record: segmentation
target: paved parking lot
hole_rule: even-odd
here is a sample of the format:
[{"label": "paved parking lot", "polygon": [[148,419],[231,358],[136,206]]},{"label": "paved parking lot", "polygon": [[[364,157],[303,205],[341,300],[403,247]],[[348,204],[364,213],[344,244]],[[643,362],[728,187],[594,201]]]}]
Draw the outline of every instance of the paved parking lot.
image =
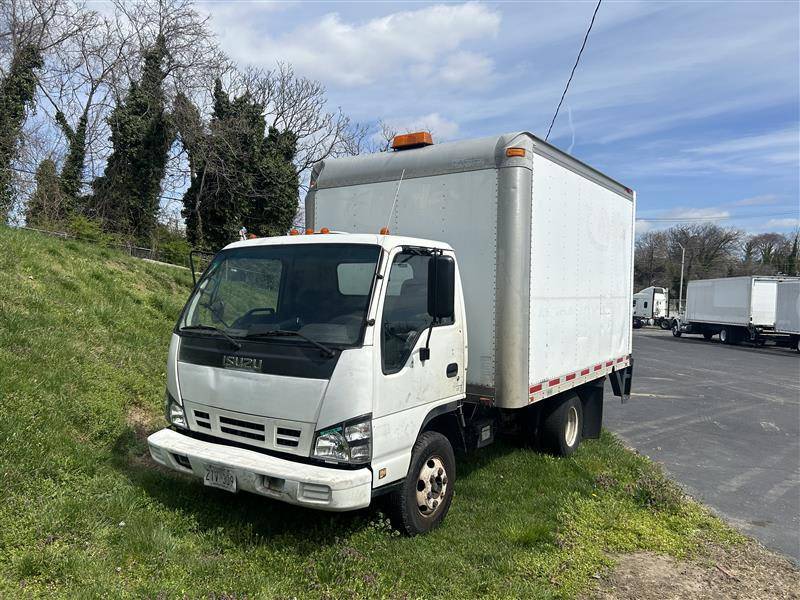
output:
[{"label": "paved parking lot", "polygon": [[673,337],[669,331],[643,329],[634,331],[635,368],[632,399],[625,406],[611,400],[605,406],[605,425],[638,451],[663,464],[668,473],[694,497],[708,505],[734,526],[800,563],[800,355],[788,349],[772,347],[724,346],[715,339],[709,342],[698,336]]}]

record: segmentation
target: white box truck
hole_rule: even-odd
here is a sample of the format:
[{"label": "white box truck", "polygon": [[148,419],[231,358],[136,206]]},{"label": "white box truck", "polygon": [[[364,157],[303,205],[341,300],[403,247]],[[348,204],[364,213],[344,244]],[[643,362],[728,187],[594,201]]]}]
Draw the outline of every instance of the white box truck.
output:
[{"label": "white box truck", "polygon": [[788,344],[800,353],[800,279],[780,281],[777,285],[776,312],[775,332],[780,334],[784,334],[788,336]]},{"label": "white box truck", "polygon": [[669,293],[667,288],[655,286],[650,286],[634,294],[633,299],[633,328],[640,328],[646,325],[655,325],[665,329],[670,329],[671,321],[669,318]]},{"label": "white box truck", "polygon": [[762,344],[775,329],[777,288],[779,282],[787,278],[775,276],[743,276],[692,281],[688,283],[685,313],[677,317],[673,323],[672,334],[679,338],[682,334],[701,334],[707,340],[718,334],[721,342],[727,344],[734,344],[744,341]]},{"label": "white box truck", "polygon": [[597,437],[601,430],[604,380],[609,377],[615,394],[625,399],[632,381],[631,309],[635,192],[528,133],[518,133],[433,146],[427,133],[395,137],[392,152],[326,160],[315,165],[306,202],[307,234],[236,242],[219,251],[196,285],[174,329],[167,365],[166,413],[170,426],[148,437],[151,454],[159,464],[202,478],[205,484],[231,491],[244,490],[295,504],[327,510],[357,510],[385,493],[397,526],[410,535],[428,531],[443,519],[452,501],[455,478],[454,450],[470,450],[490,444],[499,429],[520,432],[555,454],[570,455],[583,438]]}]

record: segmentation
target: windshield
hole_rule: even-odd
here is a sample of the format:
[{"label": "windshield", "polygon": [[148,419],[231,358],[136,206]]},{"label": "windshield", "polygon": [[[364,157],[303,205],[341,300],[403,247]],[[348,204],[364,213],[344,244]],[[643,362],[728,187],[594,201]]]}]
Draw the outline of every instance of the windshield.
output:
[{"label": "windshield", "polygon": [[[293,244],[240,248],[224,251],[215,257],[187,304],[178,328],[191,328],[196,332],[215,329],[234,338],[278,339],[301,343],[314,342],[337,345],[355,345],[360,341],[380,251],[379,246],[360,244]],[[269,335],[280,332],[285,335]]]}]

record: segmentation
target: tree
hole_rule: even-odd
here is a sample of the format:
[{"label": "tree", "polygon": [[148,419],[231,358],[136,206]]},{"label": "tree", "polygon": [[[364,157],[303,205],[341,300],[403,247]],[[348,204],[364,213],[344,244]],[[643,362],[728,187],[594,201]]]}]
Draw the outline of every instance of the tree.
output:
[{"label": "tree", "polygon": [[21,130],[24,124],[27,109],[33,101],[36,88],[36,78],[35,71],[43,65],[40,51],[36,46],[29,44],[15,51],[9,71],[0,83],[0,219],[5,221],[13,201],[12,178],[12,164],[15,158]]},{"label": "tree", "polygon": [[27,114],[34,102],[39,70],[43,67],[45,57],[79,32],[86,29],[90,13],[86,12],[81,4],[68,0],[16,0],[8,2],[0,2],[0,102],[0,219],[6,220],[14,199],[13,187],[17,170],[14,166]]},{"label": "tree", "polygon": [[208,133],[203,133],[198,111],[183,99],[176,104],[183,108],[175,112],[182,142],[188,151],[192,174],[191,184],[183,199],[183,215],[186,221],[188,239],[193,245],[215,250],[232,241],[242,226],[258,236],[284,234],[289,228],[296,210],[299,183],[293,162],[296,151],[296,138],[293,132],[270,128],[265,136],[266,125],[263,106],[248,93],[231,98],[218,79],[214,91],[214,107]]},{"label": "tree", "polygon": [[113,151],[108,160],[104,175],[94,181],[93,208],[103,220],[109,230],[131,236],[146,243],[156,226],[162,180],[164,176],[168,153],[174,136],[170,121],[166,113],[163,88],[164,72],[162,66],[166,50],[164,38],[159,37],[153,47],[145,52],[141,81],[131,83],[125,99],[116,106],[109,119]]},{"label": "tree", "polygon": [[93,13],[86,29],[78,32],[53,52],[53,57],[48,62],[46,72],[39,80],[40,91],[53,110],[53,119],[67,142],[66,154],[63,160],[60,177],[61,190],[64,197],[64,219],[82,208],[80,196],[85,184],[84,172],[90,147],[95,146],[103,135],[108,137],[106,120],[113,95],[116,90],[116,70],[135,52],[127,37],[112,20]]},{"label": "tree", "polygon": [[40,163],[35,176],[36,187],[28,202],[26,209],[26,225],[30,227],[48,227],[61,220],[62,212],[62,196],[55,162],[48,158]]}]

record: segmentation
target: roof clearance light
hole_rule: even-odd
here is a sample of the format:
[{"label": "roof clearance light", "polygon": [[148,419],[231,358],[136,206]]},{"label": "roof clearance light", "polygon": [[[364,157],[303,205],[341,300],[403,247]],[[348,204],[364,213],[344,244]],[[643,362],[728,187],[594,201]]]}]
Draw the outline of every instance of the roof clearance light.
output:
[{"label": "roof clearance light", "polygon": [[525,157],[527,151],[523,148],[517,147],[511,147],[506,149],[506,157]]},{"label": "roof clearance light", "polygon": [[289,233],[289,235],[294,236],[299,235],[299,231],[296,229],[291,229]]},{"label": "roof clearance light", "polygon": [[330,233],[330,229],[326,227],[324,227],[320,229],[319,233],[322,234],[328,234]]},{"label": "roof clearance light", "polygon": [[382,227],[379,232],[380,235],[389,235],[390,232],[389,231],[388,227]]},{"label": "roof clearance light", "polygon": [[412,133],[397,135],[393,138],[391,146],[393,150],[403,150],[423,147],[426,146],[433,145],[433,141],[430,132],[415,132]]},{"label": "roof clearance light", "polygon": [[315,233],[314,232],[313,228],[308,228],[305,230],[305,234],[307,235],[311,235]]}]

